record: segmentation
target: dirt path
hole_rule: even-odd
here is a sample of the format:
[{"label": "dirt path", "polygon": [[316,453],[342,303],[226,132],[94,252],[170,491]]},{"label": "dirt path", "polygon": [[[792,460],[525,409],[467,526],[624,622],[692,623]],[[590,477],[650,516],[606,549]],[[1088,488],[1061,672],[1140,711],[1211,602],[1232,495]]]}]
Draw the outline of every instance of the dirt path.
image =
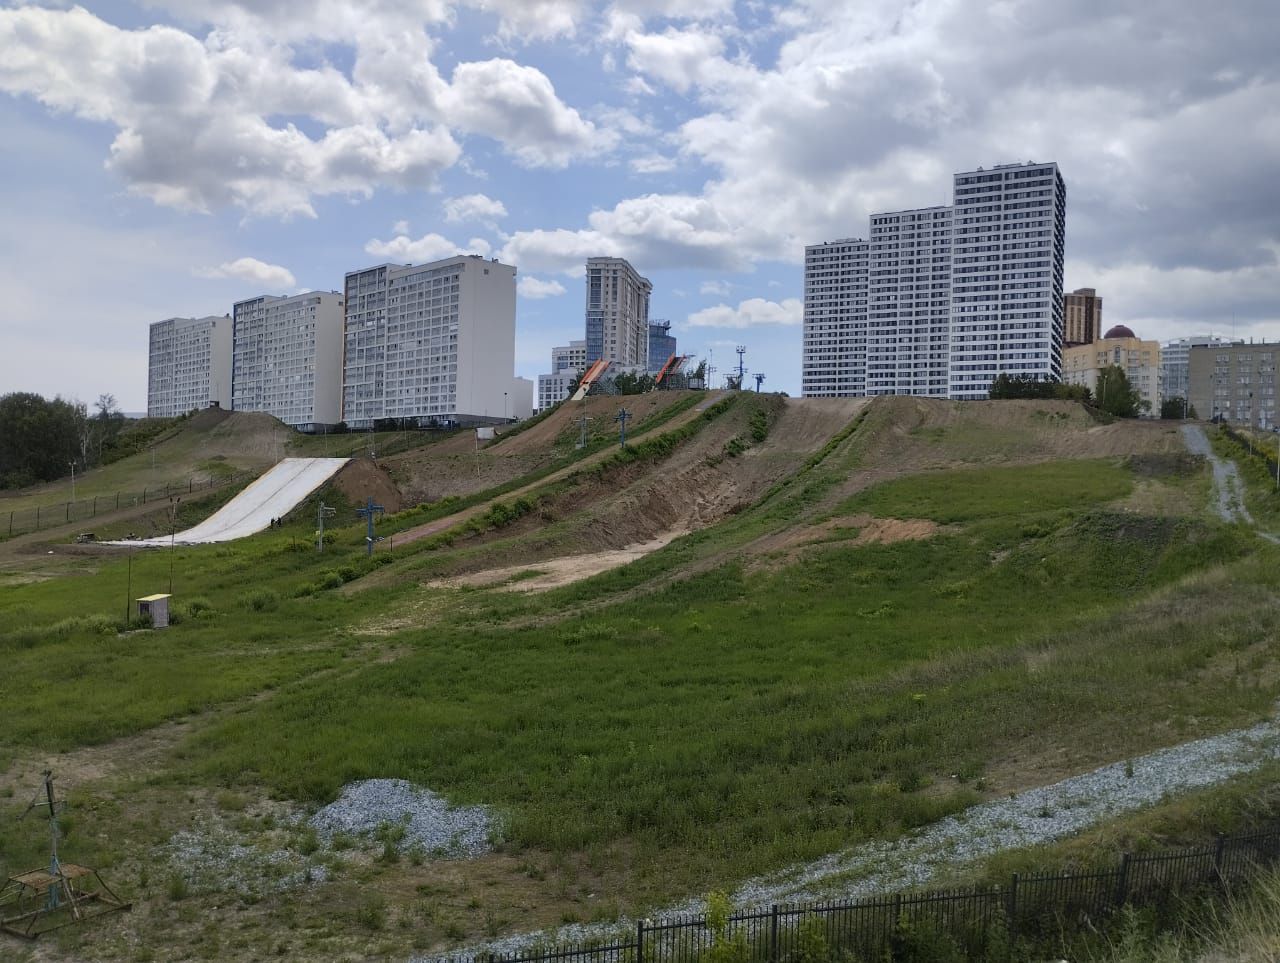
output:
[{"label": "dirt path", "polygon": [[543,592],[579,581],[637,560],[663,547],[684,532],[673,531],[646,542],[632,545],[617,550],[559,557],[537,562],[482,571],[426,583],[430,588],[448,588],[492,586],[501,590],[534,593]]},{"label": "dirt path", "polygon": [[1261,530],[1247,508],[1245,498],[1245,486],[1234,461],[1219,458],[1213,451],[1211,444],[1199,425],[1184,425],[1181,430],[1188,450],[1193,454],[1205,456],[1213,468],[1214,508],[1223,521],[1230,524],[1238,521],[1255,529],[1259,536],[1275,544],[1280,544],[1280,536]]}]

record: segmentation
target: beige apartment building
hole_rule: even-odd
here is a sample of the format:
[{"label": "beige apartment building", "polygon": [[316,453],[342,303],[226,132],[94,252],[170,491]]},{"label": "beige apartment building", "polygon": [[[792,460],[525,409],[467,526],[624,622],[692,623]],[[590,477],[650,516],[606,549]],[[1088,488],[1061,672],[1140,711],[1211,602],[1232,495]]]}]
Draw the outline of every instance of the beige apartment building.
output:
[{"label": "beige apartment building", "polygon": [[1189,398],[1200,418],[1207,419],[1219,417],[1234,423],[1268,430],[1277,426],[1276,389],[1276,363],[1280,355],[1280,343],[1222,344],[1190,347],[1188,369]]},{"label": "beige apartment building", "polygon": [[1098,374],[1103,368],[1114,365],[1124,370],[1131,386],[1137,389],[1141,400],[1146,403],[1144,416],[1159,417],[1161,397],[1161,351],[1159,342],[1140,340],[1128,326],[1117,325],[1107,331],[1103,338],[1094,342],[1065,349],[1063,355],[1063,382],[1070,384],[1083,385],[1096,392]]}]

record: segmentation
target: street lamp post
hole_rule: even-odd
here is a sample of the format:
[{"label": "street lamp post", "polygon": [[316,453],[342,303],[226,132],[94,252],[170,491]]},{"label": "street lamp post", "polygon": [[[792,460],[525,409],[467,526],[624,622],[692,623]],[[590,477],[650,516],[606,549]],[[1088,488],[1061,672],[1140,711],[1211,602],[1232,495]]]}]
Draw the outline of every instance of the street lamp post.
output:
[{"label": "street lamp post", "polygon": [[71,481],[71,500],[73,504],[76,500],[75,481],[75,461],[74,459],[70,461]]},{"label": "street lamp post", "polygon": [[172,497],[170,501],[171,541],[169,583],[169,594],[173,595],[174,561],[174,554],[176,534],[176,518],[177,512],[181,499],[180,497]]}]

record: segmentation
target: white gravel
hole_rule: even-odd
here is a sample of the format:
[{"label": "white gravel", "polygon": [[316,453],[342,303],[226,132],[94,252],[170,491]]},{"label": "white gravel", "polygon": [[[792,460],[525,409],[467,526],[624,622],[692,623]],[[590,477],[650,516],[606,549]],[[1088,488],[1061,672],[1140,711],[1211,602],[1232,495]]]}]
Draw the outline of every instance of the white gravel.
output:
[{"label": "white gravel", "polygon": [[[1005,850],[1048,843],[1076,834],[1104,820],[1151,805],[1178,794],[1224,782],[1280,757],[1280,723],[1271,720],[1250,728],[1191,742],[1111,765],[1007,798],[977,805],[893,842],[873,841],[776,874],[746,881],[731,896],[737,909],[819,900],[850,900],[925,885],[961,866]],[[553,931],[518,934],[456,952],[449,959],[467,959],[484,952],[509,953],[541,945],[582,942],[626,935],[635,928],[634,920],[622,919],[607,923],[569,925]],[[649,918],[655,922],[704,911],[705,903],[697,899],[665,909]],[[424,963],[446,957],[414,957],[414,963]]]},{"label": "white gravel", "polygon": [[374,779],[348,784],[336,801],[318,811],[309,821],[319,834],[329,840],[338,831],[358,836],[373,833],[386,824],[403,824],[406,833],[398,846],[404,851],[417,846],[430,856],[473,857],[489,851],[496,824],[486,807],[452,807],[443,799],[430,791],[399,779]]}]

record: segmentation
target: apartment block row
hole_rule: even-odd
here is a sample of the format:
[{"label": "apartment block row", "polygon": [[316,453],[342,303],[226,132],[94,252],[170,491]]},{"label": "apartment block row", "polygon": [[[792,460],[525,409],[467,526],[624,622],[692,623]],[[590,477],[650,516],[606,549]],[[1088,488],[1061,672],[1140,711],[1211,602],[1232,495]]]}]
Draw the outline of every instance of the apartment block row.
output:
[{"label": "apartment block row", "polygon": [[360,430],[387,418],[419,426],[493,422],[527,416],[533,408],[533,383],[515,376],[515,267],[468,254],[419,266],[386,264],[347,273],[343,292],[310,292],[289,297],[261,296],[237,302],[228,316],[167,320],[151,325],[148,400],[149,416],[173,416],[214,403],[233,410],[265,412],[302,431],[314,431],[343,422]]},{"label": "apartment block row", "polygon": [[1065,250],[1065,183],[1056,163],[1026,163],[955,173],[952,205],[872,214],[867,238],[850,238],[806,247],[802,394],[815,397],[902,394],[965,400],[985,398],[991,382],[1001,373],[1060,380],[1064,342],[1063,265]]}]

